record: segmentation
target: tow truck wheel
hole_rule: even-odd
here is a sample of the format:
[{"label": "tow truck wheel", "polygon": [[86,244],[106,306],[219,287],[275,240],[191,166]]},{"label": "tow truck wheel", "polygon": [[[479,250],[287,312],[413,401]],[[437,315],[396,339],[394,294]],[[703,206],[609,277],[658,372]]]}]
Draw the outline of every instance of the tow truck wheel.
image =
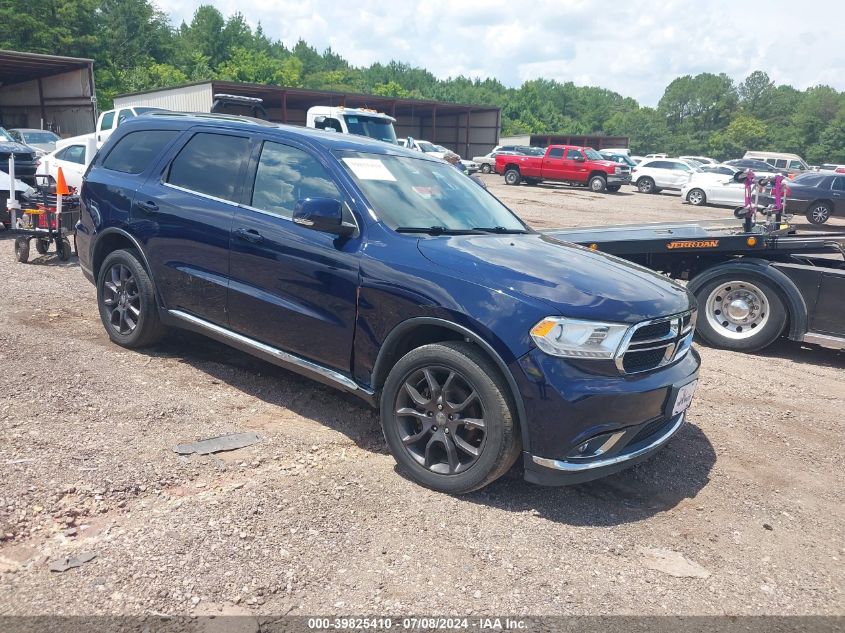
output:
[{"label": "tow truck wheel", "polygon": [[71,257],[72,253],[72,249],[70,243],[67,239],[62,239],[57,245],[57,253],[60,260],[64,261],[68,261]]},{"label": "tow truck wheel", "polygon": [[28,238],[24,237],[18,237],[15,241],[14,246],[15,256],[18,261],[25,264],[29,258],[30,246]]},{"label": "tow truck wheel", "polygon": [[521,181],[521,176],[519,170],[514,168],[510,168],[505,172],[504,177],[505,184],[510,185],[519,185]]},{"label": "tow truck wheel", "polygon": [[750,275],[741,279],[736,273],[727,273],[707,283],[697,291],[696,296],[700,312],[697,325],[698,334],[709,344],[715,347],[750,352],[761,350],[781,336],[787,321],[786,308],[776,289],[764,278]]},{"label": "tow truck wheel", "polygon": [[41,255],[47,254],[49,248],[49,244],[50,244],[49,240],[42,238],[38,238],[35,242],[36,251]]},{"label": "tow truck wheel", "polygon": [[687,197],[687,201],[694,206],[703,206],[706,202],[706,196],[705,192],[701,189],[695,188],[688,193]]},{"label": "tow truck wheel", "polygon": [[653,179],[649,177],[642,177],[638,179],[636,184],[639,192],[644,193],[655,193],[655,183]]},{"label": "tow truck wheel", "polygon": [[829,204],[824,202],[820,202],[813,204],[807,212],[806,216],[809,222],[815,225],[820,225],[826,223],[831,214],[831,208]]},{"label": "tow truck wheel", "polygon": [[491,173],[491,166],[488,164],[482,164],[481,169],[482,173],[487,174]]}]

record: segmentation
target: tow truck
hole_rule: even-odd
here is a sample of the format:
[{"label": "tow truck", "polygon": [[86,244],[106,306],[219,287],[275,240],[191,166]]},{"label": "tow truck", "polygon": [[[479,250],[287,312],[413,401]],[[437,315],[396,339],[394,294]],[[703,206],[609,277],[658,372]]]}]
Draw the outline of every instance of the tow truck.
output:
[{"label": "tow truck", "polygon": [[[701,339],[716,347],[749,352],[762,350],[784,335],[792,340],[837,349],[845,349],[845,232],[799,231],[791,224],[783,206],[782,183],[779,176],[766,184],[752,174],[737,176],[746,180],[746,205],[735,210],[734,219],[608,226],[544,231],[552,238],[576,243],[591,249],[611,254],[687,282],[687,288],[696,296],[699,308],[696,330]],[[774,191],[773,202],[762,208],[749,191],[762,185]],[[765,214],[765,222],[756,222],[757,213]]]},{"label": "tow truck", "polygon": [[687,288],[695,294],[699,304],[698,333],[709,344],[730,349],[752,351],[763,349],[785,333],[789,339],[845,350],[845,232],[800,232],[790,226],[775,232],[746,232],[739,221],[724,220],[610,226],[546,231],[550,236],[618,256],[675,278],[688,281]]}]

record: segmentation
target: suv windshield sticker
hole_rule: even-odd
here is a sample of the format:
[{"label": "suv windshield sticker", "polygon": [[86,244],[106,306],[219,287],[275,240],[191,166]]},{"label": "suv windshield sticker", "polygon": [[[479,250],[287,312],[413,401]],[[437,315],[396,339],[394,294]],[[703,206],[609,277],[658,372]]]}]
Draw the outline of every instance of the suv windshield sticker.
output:
[{"label": "suv windshield sticker", "polygon": [[343,158],[343,160],[353,172],[358,179],[365,180],[396,181],[396,179],[383,162],[379,159],[357,158]]}]

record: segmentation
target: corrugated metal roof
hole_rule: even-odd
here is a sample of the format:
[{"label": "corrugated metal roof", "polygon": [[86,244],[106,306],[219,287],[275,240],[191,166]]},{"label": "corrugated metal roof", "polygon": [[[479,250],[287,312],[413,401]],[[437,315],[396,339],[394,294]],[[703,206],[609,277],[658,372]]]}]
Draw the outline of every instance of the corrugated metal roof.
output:
[{"label": "corrugated metal roof", "polygon": [[19,52],[6,50],[0,50],[0,85],[7,85],[31,80],[92,66],[94,61],[89,59]]}]

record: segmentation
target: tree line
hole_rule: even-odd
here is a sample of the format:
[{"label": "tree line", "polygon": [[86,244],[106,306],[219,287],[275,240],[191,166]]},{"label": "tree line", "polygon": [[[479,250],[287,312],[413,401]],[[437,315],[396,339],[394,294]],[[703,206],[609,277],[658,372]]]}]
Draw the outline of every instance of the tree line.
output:
[{"label": "tree line", "polygon": [[738,84],[725,74],[704,73],[679,77],[668,85],[656,108],[640,106],[635,100],[606,89],[544,79],[527,81],[517,88],[508,88],[497,80],[458,76],[440,80],[427,70],[396,61],[357,68],[329,48],[321,52],[301,40],[290,48],[266,35],[261,25],[251,28],[240,12],[225,18],[214,6],[199,6],[191,21],[172,28],[169,17],[148,0],[4,0],[0,8],[0,48],[4,49],[94,58],[99,107],[106,110],[118,94],[211,79],[227,80],[496,106],[502,108],[502,134],[601,134],[630,136],[633,153],[707,154],[722,159],[740,156],[747,148],[798,153],[811,163],[832,162],[845,164],[845,94],[825,85],[799,90],[787,85],[776,85],[762,69],[754,72]]}]

